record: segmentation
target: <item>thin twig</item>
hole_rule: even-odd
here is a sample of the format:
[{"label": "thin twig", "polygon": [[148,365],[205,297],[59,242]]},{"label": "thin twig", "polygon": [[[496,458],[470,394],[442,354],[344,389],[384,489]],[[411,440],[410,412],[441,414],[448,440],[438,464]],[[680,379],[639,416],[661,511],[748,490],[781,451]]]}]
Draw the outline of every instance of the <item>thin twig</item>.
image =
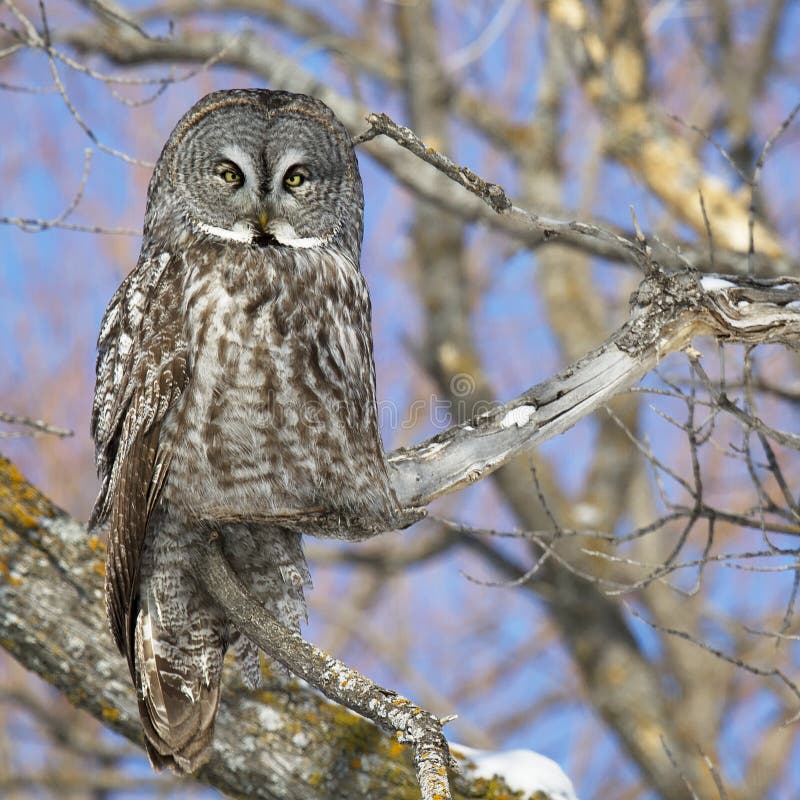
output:
[{"label": "thin twig", "polygon": [[562,234],[577,234],[598,239],[622,247],[628,256],[645,272],[649,269],[651,261],[649,251],[639,243],[599,226],[574,220],[560,220],[532,213],[513,204],[503,188],[482,178],[466,167],[460,166],[425,143],[409,128],[399,125],[384,113],[371,113],[366,118],[370,128],[353,138],[354,145],[366,142],[380,135],[385,135],[478,197],[497,213],[517,220],[525,225],[543,231],[545,239]]},{"label": "thin twig", "polygon": [[372,113],[367,118],[370,128],[353,139],[354,146],[367,141],[384,134],[422,159],[483,200],[497,212],[506,211],[512,207],[512,203],[501,186],[486,181],[466,167],[460,166],[424,143],[411,129],[397,124],[385,113]]},{"label": "thin twig", "polygon": [[[62,438],[73,436],[74,432],[68,429],[57,427],[38,419],[31,418],[26,416],[13,414],[0,410],[0,422],[22,426],[33,430],[20,435],[35,435],[39,433],[54,435]],[[7,433],[0,432],[0,438],[10,438]]]},{"label": "thin twig", "polygon": [[800,688],[782,672],[776,668],[766,669],[757,667],[708,644],[698,639],[686,631],[663,626],[645,617],[629,604],[625,604],[631,614],[651,628],[666,634],[680,638],[693,644],[703,650],[729,663],[755,675],[763,677],[771,677],[776,678],[782,683],[800,700]]},{"label": "thin twig", "polygon": [[660,737],[662,747],[671,764],[676,771],[689,792],[693,800],[700,800],[691,783],[688,777],[677,761],[667,743],[663,733]]},{"label": "thin twig", "polygon": [[34,233],[54,228],[76,231],[104,234],[127,235],[136,236],[141,235],[139,231],[123,228],[108,228],[101,226],[84,225],[66,222],[67,218],[76,210],[83,198],[91,168],[92,150],[88,148],[84,150],[84,163],[82,175],[78,186],[73,196],[63,211],[53,218],[48,220],[43,219],[5,216],[0,216],[0,224],[6,224],[13,225],[28,233]]},{"label": "thin twig", "polygon": [[75,121],[97,148],[108,154],[121,159],[127,163],[152,169],[154,163],[141,160],[131,156],[117,149],[104,144],[96,135],[77,110],[72,101],[62,80],[52,51],[51,40],[46,8],[44,0],[39,0],[39,7],[43,30],[43,36],[36,36],[40,46],[47,55],[51,74],[54,83],[66,107]]},{"label": "thin twig", "polygon": [[701,189],[698,189],[698,193],[700,205],[708,242],[710,266],[712,272],[716,272],[714,249],[714,243],[712,229],[708,215],[703,194]]},{"label": "thin twig", "polygon": [[760,183],[761,173],[767,157],[775,143],[793,122],[800,111],[800,103],[799,101],[766,141],[756,162],[752,177],[748,182],[750,186],[750,199],[748,213],[748,274],[753,276],[755,249],[754,234],[756,210],[756,198]]}]

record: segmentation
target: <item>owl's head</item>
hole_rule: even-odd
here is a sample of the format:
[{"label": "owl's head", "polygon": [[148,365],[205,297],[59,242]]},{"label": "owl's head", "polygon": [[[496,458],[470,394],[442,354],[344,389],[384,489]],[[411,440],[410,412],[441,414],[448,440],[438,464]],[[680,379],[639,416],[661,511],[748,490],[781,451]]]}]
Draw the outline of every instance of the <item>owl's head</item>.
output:
[{"label": "owl's head", "polygon": [[180,121],[166,143],[151,181],[145,225],[145,236],[175,236],[177,220],[182,220],[189,233],[244,245],[308,248],[322,247],[335,243],[348,249],[360,247],[363,219],[363,193],[357,164],[349,133],[323,102],[304,95],[264,90],[233,90],[210,93],[191,108]]}]

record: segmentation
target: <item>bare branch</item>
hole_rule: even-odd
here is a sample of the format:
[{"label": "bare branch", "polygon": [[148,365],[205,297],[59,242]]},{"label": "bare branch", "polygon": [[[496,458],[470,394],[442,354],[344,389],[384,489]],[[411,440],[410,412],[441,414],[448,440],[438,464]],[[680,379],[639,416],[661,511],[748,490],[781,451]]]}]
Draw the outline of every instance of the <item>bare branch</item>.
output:
[{"label": "bare branch", "polygon": [[371,720],[390,732],[396,732],[398,741],[411,744],[423,800],[452,800],[446,771],[450,765],[449,752],[440,721],[395,692],[381,688],[340,661],[326,654],[280,623],[246,591],[224,557],[218,538],[214,537],[195,561],[195,568],[208,592],[219,607],[224,609],[238,629],[269,655],[282,664],[295,675],[304,679],[331,699]]},{"label": "bare branch", "polygon": [[705,292],[700,281],[688,275],[672,279],[657,272],[640,285],[630,320],[594,351],[553,378],[526,391],[514,399],[410,449],[396,451],[388,456],[398,497],[404,506],[423,506],[437,497],[479,480],[516,455],[564,431],[637,382],[669,353],[682,349],[697,335],[713,335],[725,341],[797,343],[800,329],[800,279],[770,279],[722,278],[723,287]]},{"label": "bare branch", "polygon": [[28,233],[34,233],[53,228],[95,233],[139,236],[139,232],[130,229],[83,225],[65,222],[67,218],[75,211],[82,201],[91,168],[92,150],[88,148],[84,150],[84,165],[82,175],[78,186],[73,196],[64,210],[55,217],[50,220],[31,218],[0,216],[0,224],[6,224],[13,225]]},{"label": "bare branch", "polygon": [[497,212],[502,212],[511,208],[512,204],[502,187],[486,181],[478,176],[468,168],[456,165],[453,161],[439,153],[433,148],[426,146],[416,134],[408,128],[397,124],[388,115],[381,113],[372,113],[366,117],[371,128],[352,139],[356,145],[370,140],[379,135],[386,135],[408,150],[446,175],[483,200]]},{"label": "bare branch", "polygon": [[15,438],[21,436],[34,436],[38,434],[48,434],[63,438],[73,436],[74,432],[70,430],[54,426],[44,421],[31,418],[26,416],[13,414],[0,410],[0,422],[24,427],[30,430],[25,431],[15,432],[0,431],[0,438]]},{"label": "bare branch", "polygon": [[684,630],[663,626],[648,619],[641,615],[635,608],[628,606],[629,611],[648,626],[654,629],[685,640],[723,660],[757,676],[776,678],[800,701],[800,688],[778,668],[762,668],[746,662],[735,656],[730,655],[722,650],[703,641]]}]

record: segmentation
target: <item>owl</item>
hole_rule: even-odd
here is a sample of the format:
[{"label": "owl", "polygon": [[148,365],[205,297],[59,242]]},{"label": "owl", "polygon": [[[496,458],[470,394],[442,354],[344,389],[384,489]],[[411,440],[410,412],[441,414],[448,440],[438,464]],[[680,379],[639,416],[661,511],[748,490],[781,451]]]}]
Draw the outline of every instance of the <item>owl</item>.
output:
[{"label": "owl", "polygon": [[[304,590],[311,583],[298,530],[279,521],[308,509],[338,520],[359,520],[363,530],[387,529],[398,507],[387,473],[377,419],[369,294],[359,266],[364,213],[362,186],[350,135],[325,104],[308,96],[268,90],[235,90],[210,93],[184,115],[165,144],[150,181],[139,261],[112,298],[100,327],[92,426],[100,488],[90,526],[108,532],[105,595],[111,630],[135,685],[148,754],[154,767],[191,773],[209,758],[224,658],[228,647],[238,656],[245,684],[256,688],[260,677],[259,652],[205,593],[192,572],[192,558],[211,536],[217,536],[229,563],[252,594],[280,621],[296,631],[305,616]],[[356,539],[360,533],[344,524],[330,535]]]}]

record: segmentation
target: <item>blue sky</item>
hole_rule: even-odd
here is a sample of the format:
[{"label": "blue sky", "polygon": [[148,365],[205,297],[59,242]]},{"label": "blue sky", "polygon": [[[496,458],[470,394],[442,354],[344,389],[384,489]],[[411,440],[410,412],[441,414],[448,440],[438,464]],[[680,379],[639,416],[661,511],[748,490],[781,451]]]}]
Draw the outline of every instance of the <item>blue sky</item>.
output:
[{"label": "blue sky", "polygon": [[[94,363],[94,340],[105,305],[124,274],[136,263],[138,236],[105,236],[56,230],[33,234],[0,224],[0,369],[5,381],[0,410],[40,417],[75,431],[74,438],[0,441],[1,451],[17,460],[27,475],[79,518],[86,518],[96,489],[88,430]],[[495,578],[475,557],[460,551],[446,559],[433,560],[397,579],[375,610],[375,625],[394,625],[417,636],[410,646],[412,667],[445,693],[520,647],[535,632],[546,630],[545,610],[525,591],[478,586],[464,577]],[[7,188],[0,195],[0,216],[52,218],[70,202],[82,174],[85,147],[93,147],[92,168],[82,202],[71,219],[84,224],[140,229],[149,170],[99,151],[76,125],[58,94],[4,93],[13,121],[0,144],[0,174]],[[416,366],[407,343],[420,341],[422,322],[407,256],[411,201],[383,170],[362,155],[366,202],[366,227],[362,265],[373,294],[379,397],[403,412],[415,398],[433,391]],[[536,289],[537,255],[523,251],[509,255],[497,236],[470,229],[470,257],[484,290],[474,310],[473,324],[488,374],[505,399],[552,374],[563,364]],[[533,722],[497,742],[508,747],[529,747],[557,759],[576,779],[581,797],[591,798],[619,746],[584,704],[566,652],[556,643],[531,659],[527,668],[458,709],[469,724],[487,727],[496,713],[568,686],[575,698],[544,710]],[[170,87],[155,103],[131,110],[113,99],[104,85],[61,66],[70,95],[100,141],[146,161],[154,161],[173,124],[198,97],[211,89],[251,84],[253,80],[232,69],[218,69]],[[542,47],[520,47],[525,37],[541,46],[548,31],[543,26],[494,43],[468,78],[478,86],[502,86],[514,71],[530,76],[504,97],[512,115],[525,120],[533,108]],[[791,574],[779,575],[766,591],[761,576],[722,570],[707,578],[708,597],[715,610],[754,617],[784,596]],[[663,210],[622,167],[604,166],[599,182],[602,188],[592,211],[627,227],[632,203],[643,226],[659,224]],[[786,241],[797,247],[800,237],[794,219],[800,192],[796,160],[798,133],[791,131],[764,173],[765,192],[781,201],[776,217],[785,222]],[[588,419],[566,435],[544,445],[567,491],[578,490],[589,462],[596,423]],[[489,481],[441,503],[442,512],[476,524],[500,528],[514,524]],[[750,743],[748,726],[769,720],[774,711],[767,696],[758,694],[731,716],[725,738],[726,769],[734,776]],[[568,202],[579,202],[591,122],[576,105],[568,117],[576,126],[564,129]],[[486,144],[455,127],[454,156],[464,163],[488,168],[485,176],[514,188],[513,168],[501,159],[486,159]],[[347,91],[347,78],[324,53],[290,37],[270,34],[310,70]],[[623,316],[630,269],[597,262],[590,269],[594,288],[616,301],[615,320]],[[357,644],[341,655],[380,681],[409,692],[413,682],[375,654]],[[317,642],[326,636],[325,594],[345,585],[344,573],[320,567],[307,635]],[[477,10],[472,14],[443,11],[448,46],[454,52],[474,39],[492,13]],[[0,80],[45,88],[51,83],[47,62],[40,52],[19,56]],[[765,130],[772,130],[798,96],[796,81],[790,76],[778,81],[762,109]],[[404,118],[398,102],[367,80],[360,84],[368,106]],[[387,448],[419,440],[435,430],[430,423],[413,430],[383,429]],[[794,53],[800,10],[794,6],[778,44],[782,54]],[[668,444],[675,431],[651,413],[646,427],[656,444]],[[631,624],[646,649],[655,647],[655,637],[644,625]],[[711,147],[704,151],[710,167],[731,180]],[[664,40],[683,36],[678,22],[664,22]],[[681,87],[668,87],[667,95],[681,99]],[[518,10],[513,21],[524,27],[527,16]],[[145,92],[121,87],[126,95],[141,97]],[[235,29],[243,20],[232,14],[227,23]],[[520,546],[503,545],[524,560]],[[592,754],[578,744],[591,740]],[[682,368],[674,359],[664,370]],[[464,608],[473,616],[465,625]]]}]

